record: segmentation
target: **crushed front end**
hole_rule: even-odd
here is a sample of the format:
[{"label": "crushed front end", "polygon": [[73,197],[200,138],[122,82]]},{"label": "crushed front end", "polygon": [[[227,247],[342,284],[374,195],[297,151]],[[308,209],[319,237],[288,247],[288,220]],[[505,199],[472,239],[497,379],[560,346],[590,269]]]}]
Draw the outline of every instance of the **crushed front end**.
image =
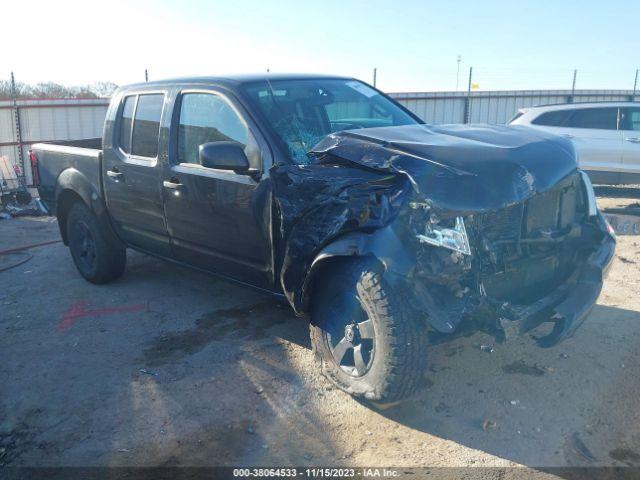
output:
[{"label": "crushed front end", "polygon": [[554,328],[539,339],[540,345],[551,346],[572,333],[582,322],[598,298],[606,272],[615,254],[615,236],[596,206],[594,192],[587,176],[577,168],[576,153],[569,140],[524,127],[411,125],[346,131],[329,135],[310,152],[315,160],[306,166],[279,166],[271,170],[284,253],[280,277],[283,290],[297,314],[305,314],[309,280],[322,262],[334,256],[373,256],[385,267],[385,278],[403,290],[414,309],[436,331],[447,334],[478,329],[496,331],[506,339],[527,332],[548,321]]},{"label": "crushed front end", "polygon": [[412,201],[405,221],[411,233],[416,254],[415,282],[416,308],[428,313],[430,325],[441,332],[452,333],[465,324],[496,330],[506,339],[528,332],[546,322],[552,323],[551,332],[537,339],[540,346],[551,346],[570,335],[583,321],[598,298],[604,277],[614,255],[615,239],[608,225],[596,207],[592,187],[586,175],[576,170],[551,188],[527,199],[494,211],[459,216],[455,213],[438,211],[427,202]]}]

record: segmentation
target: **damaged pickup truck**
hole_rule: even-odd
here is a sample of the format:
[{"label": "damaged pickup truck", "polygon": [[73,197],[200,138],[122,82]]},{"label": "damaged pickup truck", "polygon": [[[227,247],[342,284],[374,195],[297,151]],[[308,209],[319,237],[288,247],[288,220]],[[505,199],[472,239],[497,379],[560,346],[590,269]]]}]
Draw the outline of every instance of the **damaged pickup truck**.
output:
[{"label": "damaged pickup truck", "polygon": [[95,284],[113,281],[124,273],[127,247],[209,272],[286,298],[297,315],[310,319],[312,344],[326,376],[344,391],[380,403],[397,401],[411,394],[420,383],[425,365],[428,331],[450,335],[482,329],[507,339],[538,328],[537,343],[546,348],[575,332],[597,300],[615,249],[614,234],[598,210],[590,180],[576,167],[576,154],[569,140],[523,127],[473,126],[429,126],[376,89],[351,78],[291,75],[182,79],[121,87],[110,103],[102,140],[34,145],[32,154],[39,170],[41,197],[58,219],[61,234],[81,275]]}]

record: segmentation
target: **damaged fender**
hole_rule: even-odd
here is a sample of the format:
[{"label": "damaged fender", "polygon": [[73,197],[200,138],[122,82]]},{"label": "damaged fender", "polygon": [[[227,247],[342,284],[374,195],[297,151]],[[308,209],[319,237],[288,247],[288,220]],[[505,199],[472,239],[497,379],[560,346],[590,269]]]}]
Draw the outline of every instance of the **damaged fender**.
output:
[{"label": "damaged fender", "polygon": [[370,257],[376,260],[384,268],[386,280],[393,285],[407,278],[415,264],[415,257],[406,249],[392,228],[388,226],[378,231],[370,234],[357,232],[344,235],[323,248],[313,261],[304,281],[300,307],[305,310],[311,293],[310,288],[316,275],[329,260],[344,257]]},{"label": "damaged fender", "polygon": [[318,267],[332,257],[352,255],[368,255],[377,257],[388,270],[406,271],[410,259],[395,231],[387,228],[397,216],[409,193],[406,184],[406,179],[376,171],[344,166],[337,168],[333,165],[313,164],[303,166],[279,165],[272,168],[270,172],[280,233],[280,242],[277,248],[281,261],[280,279],[283,292],[298,315],[305,314],[307,289],[314,274],[318,271]]},{"label": "damaged fender", "polygon": [[99,192],[94,184],[81,172],[74,168],[68,168],[63,171],[58,178],[56,184],[55,197],[55,208],[53,212],[59,219],[59,226],[62,238],[65,245],[67,244],[67,233],[65,228],[67,211],[71,204],[67,202],[66,195],[74,194],[80,197],[86,205],[97,217],[106,234],[114,243],[121,243],[113,229],[103,196]]}]

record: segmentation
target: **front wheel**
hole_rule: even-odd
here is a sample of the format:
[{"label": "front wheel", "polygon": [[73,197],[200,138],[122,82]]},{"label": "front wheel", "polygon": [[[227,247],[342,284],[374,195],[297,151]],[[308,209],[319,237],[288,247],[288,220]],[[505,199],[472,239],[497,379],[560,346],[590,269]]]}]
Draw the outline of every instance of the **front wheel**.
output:
[{"label": "front wheel", "polygon": [[93,283],[100,284],[106,283],[118,278],[123,274],[126,264],[126,249],[121,245],[117,244],[105,234],[104,229],[95,214],[88,209],[84,203],[76,202],[71,206],[67,219],[67,235],[70,252],[78,270],[85,279]]},{"label": "front wheel", "polygon": [[374,262],[366,260],[345,261],[322,275],[316,283],[313,291],[311,336],[312,346],[325,376],[337,386],[350,394],[383,404],[397,402],[411,395],[421,383],[426,365],[426,325],[412,313],[407,302],[403,300],[402,295],[387,283]]}]

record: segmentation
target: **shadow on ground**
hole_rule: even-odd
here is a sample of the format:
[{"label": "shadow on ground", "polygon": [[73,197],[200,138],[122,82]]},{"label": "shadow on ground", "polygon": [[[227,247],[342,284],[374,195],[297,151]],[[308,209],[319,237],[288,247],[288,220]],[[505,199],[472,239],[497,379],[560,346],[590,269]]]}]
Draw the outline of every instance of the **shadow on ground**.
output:
[{"label": "shadow on ground", "polygon": [[640,465],[640,430],[638,423],[640,408],[640,385],[637,379],[639,349],[636,342],[628,342],[640,334],[640,312],[598,305],[577,336],[551,349],[539,349],[528,339],[509,346],[495,346],[493,352],[480,354],[480,341],[490,344],[490,339],[481,335],[437,346],[431,353],[430,371],[427,376],[429,387],[420,392],[413,401],[380,412],[385,418],[423,432],[521,464],[533,466],[575,465],[584,466],[607,465]]},{"label": "shadow on ground", "polygon": [[[551,349],[539,349],[529,336],[507,345],[496,345],[490,336],[479,334],[430,347],[424,388],[403,405],[382,411],[356,402],[321,379],[309,348],[307,326],[284,305],[260,294],[134,253],[125,276],[120,281],[100,287],[88,284],[77,275],[64,246],[57,244],[33,250],[34,258],[23,268],[12,269],[0,275],[0,385],[4,385],[0,403],[0,464],[37,466],[138,465],[390,465],[424,466],[507,465],[551,466],[640,465],[640,410],[639,363],[640,313],[617,305],[633,303],[617,290],[605,298],[610,306],[597,306],[575,337]],[[59,325],[75,304],[82,301],[90,312],[118,311],[113,314],[81,316]],[[616,268],[632,269],[635,265],[619,264]]]}]

